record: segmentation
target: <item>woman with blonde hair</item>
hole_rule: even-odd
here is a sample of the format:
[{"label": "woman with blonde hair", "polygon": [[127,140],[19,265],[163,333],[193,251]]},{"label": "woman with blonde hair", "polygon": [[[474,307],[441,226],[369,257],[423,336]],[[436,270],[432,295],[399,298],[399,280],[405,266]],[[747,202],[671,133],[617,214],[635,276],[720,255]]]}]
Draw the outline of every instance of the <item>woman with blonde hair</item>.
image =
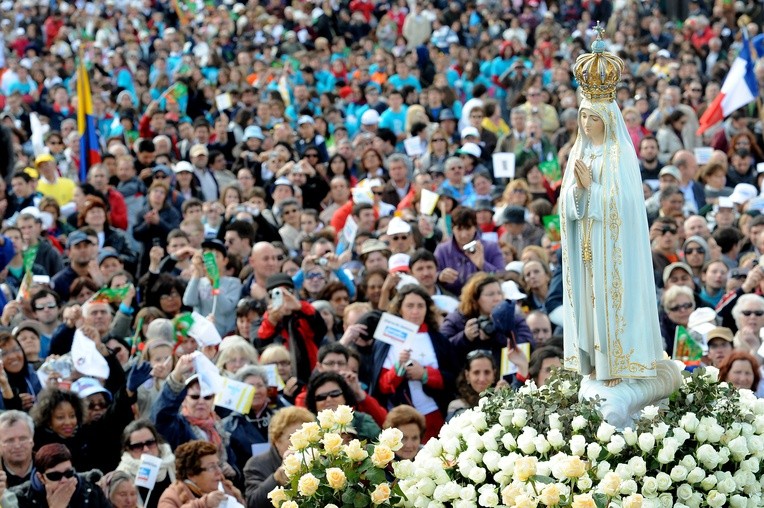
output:
[{"label": "woman with blonde hair", "polygon": [[450,145],[447,133],[441,127],[437,127],[430,133],[427,152],[420,158],[415,161],[418,170],[431,171],[438,168],[444,168],[444,164],[450,153]]},{"label": "woman with blonde hair", "polygon": [[233,378],[237,371],[244,366],[258,364],[258,355],[256,349],[242,337],[238,336],[229,336],[224,339],[220,346],[216,366],[220,370],[220,374],[225,377]]},{"label": "woman with blonde hair", "polygon": [[[158,399],[167,377],[174,368],[173,344],[163,339],[153,339],[146,342],[141,357],[141,362],[133,366],[128,377],[128,390],[137,393],[137,407],[140,418],[149,418],[153,404]],[[135,372],[142,371],[148,374],[148,378],[137,387],[133,384],[138,381],[132,381]]]},{"label": "woman with blonde hair", "polygon": [[293,375],[291,357],[290,352],[283,345],[273,344],[265,348],[260,355],[260,366],[275,365],[279,376],[284,384],[284,388],[280,390],[283,396],[292,402],[299,388],[296,377]]},{"label": "woman with blonde hair", "polygon": [[411,132],[411,129],[413,125],[420,122],[428,125],[430,121],[425,109],[423,105],[417,104],[409,106],[406,112],[405,131],[407,134]]}]

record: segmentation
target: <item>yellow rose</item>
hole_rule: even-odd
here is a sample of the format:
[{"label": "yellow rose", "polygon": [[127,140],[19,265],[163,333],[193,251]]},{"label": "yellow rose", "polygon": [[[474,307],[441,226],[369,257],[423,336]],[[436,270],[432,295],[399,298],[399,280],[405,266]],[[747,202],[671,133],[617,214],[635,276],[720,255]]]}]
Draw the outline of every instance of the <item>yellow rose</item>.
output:
[{"label": "yellow rose", "polygon": [[292,501],[285,501],[281,506],[281,508],[299,508],[299,507],[296,502]]},{"label": "yellow rose", "polygon": [[376,467],[383,468],[394,458],[394,452],[388,447],[384,445],[378,445],[374,448],[374,452],[371,457],[372,462]]},{"label": "yellow rose", "polygon": [[587,493],[588,494],[575,495],[571,508],[596,508],[596,504],[592,497],[592,495]]},{"label": "yellow rose", "polygon": [[299,456],[295,454],[290,454],[284,458],[283,463],[284,468],[286,475],[290,478],[298,474],[299,474],[302,465]]},{"label": "yellow rose", "polygon": [[344,447],[344,451],[347,456],[350,460],[355,462],[362,461],[368,457],[368,453],[363,447],[360,441],[356,439],[353,439]]},{"label": "yellow rose", "polygon": [[298,482],[298,492],[305,497],[309,497],[315,494],[318,488],[320,483],[318,479],[310,473],[306,473],[308,474],[303,475]]},{"label": "yellow rose", "polygon": [[285,491],[283,487],[277,487],[268,493],[268,497],[275,508],[279,508],[280,504],[288,499]]},{"label": "yellow rose", "polygon": [[387,483],[380,483],[371,494],[371,499],[373,504],[378,505],[383,503],[387,501],[390,497],[391,493],[391,489]]},{"label": "yellow rose", "polygon": [[582,476],[586,471],[586,464],[581,458],[577,456],[572,456],[574,457],[569,457],[562,469],[564,475],[568,478],[578,478]]},{"label": "yellow rose", "polygon": [[402,446],[402,440],[403,434],[399,429],[395,428],[389,428],[382,431],[379,436],[379,443],[388,447],[394,451],[398,451]]},{"label": "yellow rose", "polygon": [[334,413],[331,409],[327,409],[319,412],[317,416],[317,419],[321,428],[325,430],[331,429],[335,424],[334,417]]},{"label": "yellow rose", "polygon": [[532,476],[536,474],[537,466],[537,461],[536,457],[528,456],[524,456],[516,459],[514,466],[514,479],[523,482],[527,481]]},{"label": "yellow rose", "polygon": [[622,507],[625,508],[641,508],[643,504],[643,496],[639,494],[632,494],[627,497],[623,500]]},{"label": "yellow rose", "polygon": [[501,492],[502,500],[505,505],[513,505],[517,497],[523,494],[522,486],[515,483],[511,483],[504,488]]},{"label": "yellow rose", "polygon": [[335,423],[341,426],[347,426],[352,422],[353,418],[353,410],[348,406],[344,405],[340,405],[334,412],[334,419]]},{"label": "yellow rose", "polygon": [[554,506],[560,503],[561,491],[557,484],[552,483],[545,486],[541,492],[539,500],[545,505],[548,506]]},{"label": "yellow rose", "polygon": [[604,494],[610,497],[616,496],[619,492],[622,481],[620,476],[613,472],[608,472],[604,477],[600,483],[600,488]]},{"label": "yellow rose", "polygon": [[301,430],[305,435],[306,439],[311,443],[316,443],[320,440],[321,436],[321,429],[317,422],[310,422],[308,423],[304,423]]},{"label": "yellow rose", "polygon": [[347,484],[347,479],[344,472],[339,468],[328,468],[326,471],[326,476],[327,482],[329,486],[336,490],[342,489]]},{"label": "yellow rose", "polygon": [[299,451],[304,449],[308,447],[310,443],[303,429],[297,429],[290,437],[290,442],[293,448]]},{"label": "yellow rose", "polygon": [[326,453],[334,456],[338,455],[341,451],[344,443],[341,435],[334,433],[328,433],[324,435],[322,441]]}]

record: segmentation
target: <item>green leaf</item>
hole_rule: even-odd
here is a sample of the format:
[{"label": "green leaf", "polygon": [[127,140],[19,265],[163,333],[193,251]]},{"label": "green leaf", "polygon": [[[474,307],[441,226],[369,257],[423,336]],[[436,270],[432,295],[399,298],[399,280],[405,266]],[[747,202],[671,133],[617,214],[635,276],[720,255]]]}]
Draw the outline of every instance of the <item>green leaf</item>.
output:
[{"label": "green leaf", "polygon": [[607,508],[609,499],[608,496],[602,493],[596,493],[594,494],[593,495],[593,499],[597,507],[598,508]]},{"label": "green leaf", "polygon": [[530,481],[537,482],[535,483],[550,484],[555,482],[555,480],[554,479],[548,476],[542,475],[534,475],[530,477]]},{"label": "green leaf", "polygon": [[353,504],[355,508],[367,508],[370,506],[371,500],[370,496],[365,494],[361,491],[356,492],[353,500]]},{"label": "green leaf", "polygon": [[374,467],[376,468],[371,468],[367,470],[365,475],[367,480],[373,485],[377,485],[386,481],[386,476],[384,470]]}]

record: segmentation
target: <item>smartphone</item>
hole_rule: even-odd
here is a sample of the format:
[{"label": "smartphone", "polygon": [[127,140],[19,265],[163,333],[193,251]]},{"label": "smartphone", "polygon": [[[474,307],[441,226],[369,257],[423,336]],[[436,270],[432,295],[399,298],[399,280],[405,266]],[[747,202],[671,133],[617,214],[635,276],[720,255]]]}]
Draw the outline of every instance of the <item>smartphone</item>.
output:
[{"label": "smartphone", "polygon": [[161,240],[158,238],[153,238],[152,243],[153,246],[156,246],[161,247]]},{"label": "smartphone", "polygon": [[284,303],[283,294],[283,290],[280,288],[274,288],[271,293],[271,301],[273,309],[277,309],[281,307]]}]

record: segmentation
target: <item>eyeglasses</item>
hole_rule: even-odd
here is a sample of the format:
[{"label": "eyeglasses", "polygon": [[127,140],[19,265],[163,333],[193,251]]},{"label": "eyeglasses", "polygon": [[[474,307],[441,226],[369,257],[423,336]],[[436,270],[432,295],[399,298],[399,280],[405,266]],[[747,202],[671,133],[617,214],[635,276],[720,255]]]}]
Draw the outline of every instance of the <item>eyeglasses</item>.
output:
[{"label": "eyeglasses", "polygon": [[527,96],[531,97],[538,96],[541,94],[536,92],[530,92],[532,93],[528,93]]},{"label": "eyeglasses", "polygon": [[764,316],[764,311],[759,310],[753,311],[755,310],[745,310],[741,311],[741,314],[747,317],[753,315],[757,316],[758,317]]},{"label": "eyeglasses", "polygon": [[223,467],[221,463],[214,463],[200,469],[208,472],[213,471],[222,471],[222,467]]},{"label": "eyeglasses", "polygon": [[203,397],[199,394],[188,394],[187,396],[192,400],[198,400],[202,397],[205,401],[209,401],[214,398],[214,394],[207,395]]},{"label": "eyeglasses", "polygon": [[164,179],[169,178],[169,176],[161,172],[159,172],[153,175],[154,180],[155,179]]},{"label": "eyeglasses", "polygon": [[466,356],[466,361],[470,361],[477,358],[493,358],[491,351],[482,349],[478,349],[469,352]]},{"label": "eyeglasses", "polygon": [[315,395],[315,399],[317,402],[321,402],[326,400],[329,398],[337,398],[343,395],[343,394],[342,390],[338,389],[325,393],[321,394],[317,394]]},{"label": "eyeglasses", "polygon": [[432,142],[446,142],[446,139],[444,138],[435,138],[437,139],[432,139]]},{"label": "eyeglasses", "polygon": [[319,273],[310,273],[306,275],[306,279],[310,280],[319,279],[325,279],[325,277],[323,274]]},{"label": "eyeglasses", "polygon": [[393,241],[404,241],[408,240],[409,236],[407,235],[394,235],[396,236],[392,236],[391,239]]},{"label": "eyeglasses", "polygon": [[697,247],[699,248],[689,248],[685,250],[685,255],[697,253],[695,254],[705,254],[705,249],[701,247]]},{"label": "eyeglasses", "polygon": [[692,88],[691,91],[693,92],[697,92],[699,93],[703,91],[701,88]]},{"label": "eyeglasses", "polygon": [[132,451],[139,451],[145,448],[154,448],[157,444],[157,439],[151,439],[146,441],[133,443],[130,443],[126,446]]},{"label": "eyeglasses", "polygon": [[49,309],[54,309],[58,307],[58,304],[54,302],[46,304],[36,304],[35,306],[35,310],[40,311],[40,310]]},{"label": "eyeglasses", "polygon": [[282,360],[280,361],[271,362],[268,364],[276,365],[280,367],[287,367],[291,366],[291,361],[289,360]]},{"label": "eyeglasses", "polygon": [[180,294],[176,291],[172,291],[168,294],[165,294],[160,296],[160,301],[164,301],[173,298],[179,298]]},{"label": "eyeglasses", "polygon": [[48,144],[55,145],[63,145],[63,142],[61,141],[50,140],[49,139]]},{"label": "eyeglasses", "polygon": [[100,410],[107,409],[108,405],[104,402],[93,402],[88,404],[88,410],[92,411],[96,410]]},{"label": "eyeglasses", "polygon": [[346,361],[328,361],[326,362],[322,362],[322,365],[329,368],[333,368],[337,367],[342,368],[347,367],[347,364],[348,365]]},{"label": "eyeglasses", "polygon": [[319,156],[318,154],[312,153],[308,153],[310,154],[305,154],[305,157],[308,158],[318,158]]},{"label": "eyeglasses", "polygon": [[[682,304],[680,304],[669,308],[668,310],[671,312],[678,312],[684,310],[689,310],[693,308],[694,304],[690,302]],[[762,312],[762,315],[764,315],[764,312]]]},{"label": "eyeglasses", "polygon": [[383,191],[372,191],[374,195],[381,196],[383,195]]},{"label": "eyeglasses", "polygon": [[15,354],[22,354],[23,350],[19,347],[14,347],[16,348],[8,349],[4,349],[0,350],[4,355]]},{"label": "eyeglasses", "polygon": [[76,473],[74,469],[69,469],[62,472],[57,471],[47,472],[44,475],[48,480],[57,482],[62,480],[64,478],[72,478]]}]

